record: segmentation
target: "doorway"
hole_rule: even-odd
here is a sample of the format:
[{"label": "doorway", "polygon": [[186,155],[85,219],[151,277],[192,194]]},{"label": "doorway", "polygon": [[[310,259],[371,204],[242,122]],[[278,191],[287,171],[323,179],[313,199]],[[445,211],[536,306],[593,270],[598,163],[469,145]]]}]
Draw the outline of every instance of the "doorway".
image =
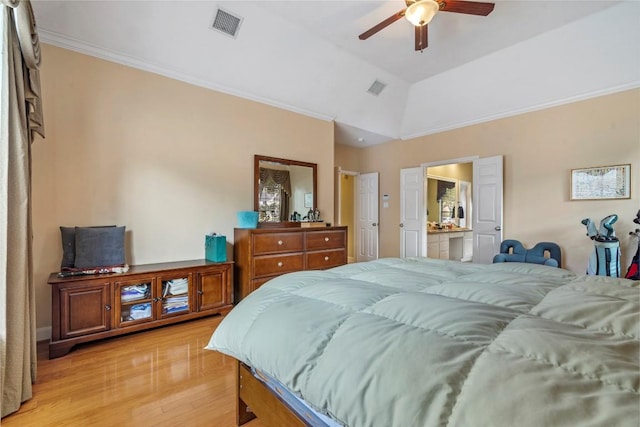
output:
[{"label": "doorway", "polygon": [[336,190],[334,199],[336,208],[335,217],[338,225],[348,225],[348,231],[348,262],[360,262],[378,259],[379,253],[379,222],[378,218],[379,212],[379,174],[375,172],[363,174],[343,170],[337,166],[334,189]]},{"label": "doorway", "polygon": [[424,234],[427,244],[427,257],[468,262],[473,260],[473,230],[471,224],[472,206],[473,162],[459,162],[427,167],[424,168],[425,201],[427,224]]},{"label": "doorway", "polygon": [[355,237],[355,222],[356,216],[355,209],[357,174],[356,172],[345,171],[338,169],[337,178],[337,214],[336,216],[338,225],[342,225],[347,226],[347,257],[348,263],[355,262],[356,258],[355,253],[356,242]]},{"label": "doorway", "polygon": [[[490,263],[494,255],[499,252],[500,243],[502,239],[503,157],[499,156],[480,158],[476,156],[445,161],[426,163],[417,168],[401,169],[401,221],[400,226],[401,256],[431,256],[437,258],[451,259],[450,237],[461,239],[453,241],[454,259],[471,260],[475,263]],[[472,163],[472,178],[447,180],[462,184],[454,193],[452,204],[444,206],[440,202],[428,207],[429,192],[439,191],[428,189],[428,172],[444,174],[441,169],[431,169],[438,167],[461,164],[459,163]],[[436,222],[437,229],[428,234],[428,208],[438,214]],[[442,223],[450,224],[456,215],[456,226],[463,225],[466,230],[452,230],[441,227]],[[406,191],[411,189],[407,182],[419,184],[414,191]],[[443,192],[452,185],[444,179]],[[413,180],[404,180],[403,176],[415,176]],[[460,218],[460,205],[463,209],[463,218]],[[402,215],[416,211],[415,215]],[[456,231],[452,234],[446,234],[450,231]]]}]

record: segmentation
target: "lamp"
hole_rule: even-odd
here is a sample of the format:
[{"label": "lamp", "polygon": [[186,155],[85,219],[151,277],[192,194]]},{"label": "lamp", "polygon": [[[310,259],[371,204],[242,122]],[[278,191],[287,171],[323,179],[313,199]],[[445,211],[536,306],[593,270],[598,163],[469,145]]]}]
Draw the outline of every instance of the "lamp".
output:
[{"label": "lamp", "polygon": [[435,0],[418,0],[406,8],[405,16],[414,26],[424,26],[428,24],[439,10],[440,6]]}]

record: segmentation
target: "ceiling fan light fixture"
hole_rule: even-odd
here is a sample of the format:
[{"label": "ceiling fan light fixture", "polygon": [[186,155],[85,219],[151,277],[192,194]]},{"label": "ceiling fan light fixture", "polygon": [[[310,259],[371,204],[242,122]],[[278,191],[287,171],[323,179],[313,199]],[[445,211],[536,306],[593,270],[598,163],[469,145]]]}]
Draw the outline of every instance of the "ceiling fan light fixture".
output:
[{"label": "ceiling fan light fixture", "polygon": [[419,0],[408,6],[405,12],[405,17],[415,26],[423,26],[428,24],[439,10],[440,6],[435,0]]}]

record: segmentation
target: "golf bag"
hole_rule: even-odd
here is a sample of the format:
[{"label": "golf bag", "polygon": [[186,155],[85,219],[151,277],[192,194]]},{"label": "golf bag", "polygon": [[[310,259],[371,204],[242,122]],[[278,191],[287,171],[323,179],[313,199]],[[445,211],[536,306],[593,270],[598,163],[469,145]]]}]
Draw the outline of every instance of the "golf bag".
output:
[{"label": "golf bag", "polygon": [[587,270],[587,274],[592,275],[596,275],[616,277],[620,277],[620,244],[617,239],[614,241],[600,241],[594,240],[594,250],[590,256],[589,263]]},{"label": "golf bag", "polygon": [[[635,280],[640,280],[640,229],[636,229],[635,232],[628,233],[632,236],[635,236],[637,242],[637,246],[635,254],[630,264],[626,274],[624,278]],[[633,221],[638,224],[640,224],[640,209]],[[634,249],[630,247],[630,251]]]},{"label": "golf bag", "polygon": [[621,277],[620,266],[620,244],[619,240],[615,235],[613,224],[617,221],[618,216],[614,214],[606,217],[601,221],[599,230],[597,230],[594,223],[590,218],[584,219],[581,223],[587,227],[587,236],[594,241],[594,250],[589,259],[586,273],[589,275],[598,275],[614,277]]}]

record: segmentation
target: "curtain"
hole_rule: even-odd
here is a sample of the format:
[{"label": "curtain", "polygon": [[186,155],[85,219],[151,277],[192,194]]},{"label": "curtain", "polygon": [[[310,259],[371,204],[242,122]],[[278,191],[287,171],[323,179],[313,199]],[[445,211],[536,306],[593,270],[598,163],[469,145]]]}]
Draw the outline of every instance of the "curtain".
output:
[{"label": "curtain", "polygon": [[441,200],[447,191],[447,190],[455,188],[455,182],[446,181],[438,180],[437,183],[437,195],[436,199],[437,201]]},{"label": "curtain", "polygon": [[288,216],[289,212],[289,204],[291,193],[290,173],[286,170],[280,170],[264,168],[260,168],[260,183],[264,186],[280,185],[280,199],[281,203],[280,210],[280,221],[285,221],[289,220]]},{"label": "curtain", "polygon": [[39,78],[40,50],[32,7],[28,0],[0,0],[0,27],[2,42],[0,49],[0,60],[1,64],[0,83],[0,369],[1,417],[5,416],[19,409],[21,403],[32,397],[32,384],[35,380],[37,356],[35,329],[35,299],[32,272],[31,178],[31,144],[36,134],[44,136],[44,130]]}]

